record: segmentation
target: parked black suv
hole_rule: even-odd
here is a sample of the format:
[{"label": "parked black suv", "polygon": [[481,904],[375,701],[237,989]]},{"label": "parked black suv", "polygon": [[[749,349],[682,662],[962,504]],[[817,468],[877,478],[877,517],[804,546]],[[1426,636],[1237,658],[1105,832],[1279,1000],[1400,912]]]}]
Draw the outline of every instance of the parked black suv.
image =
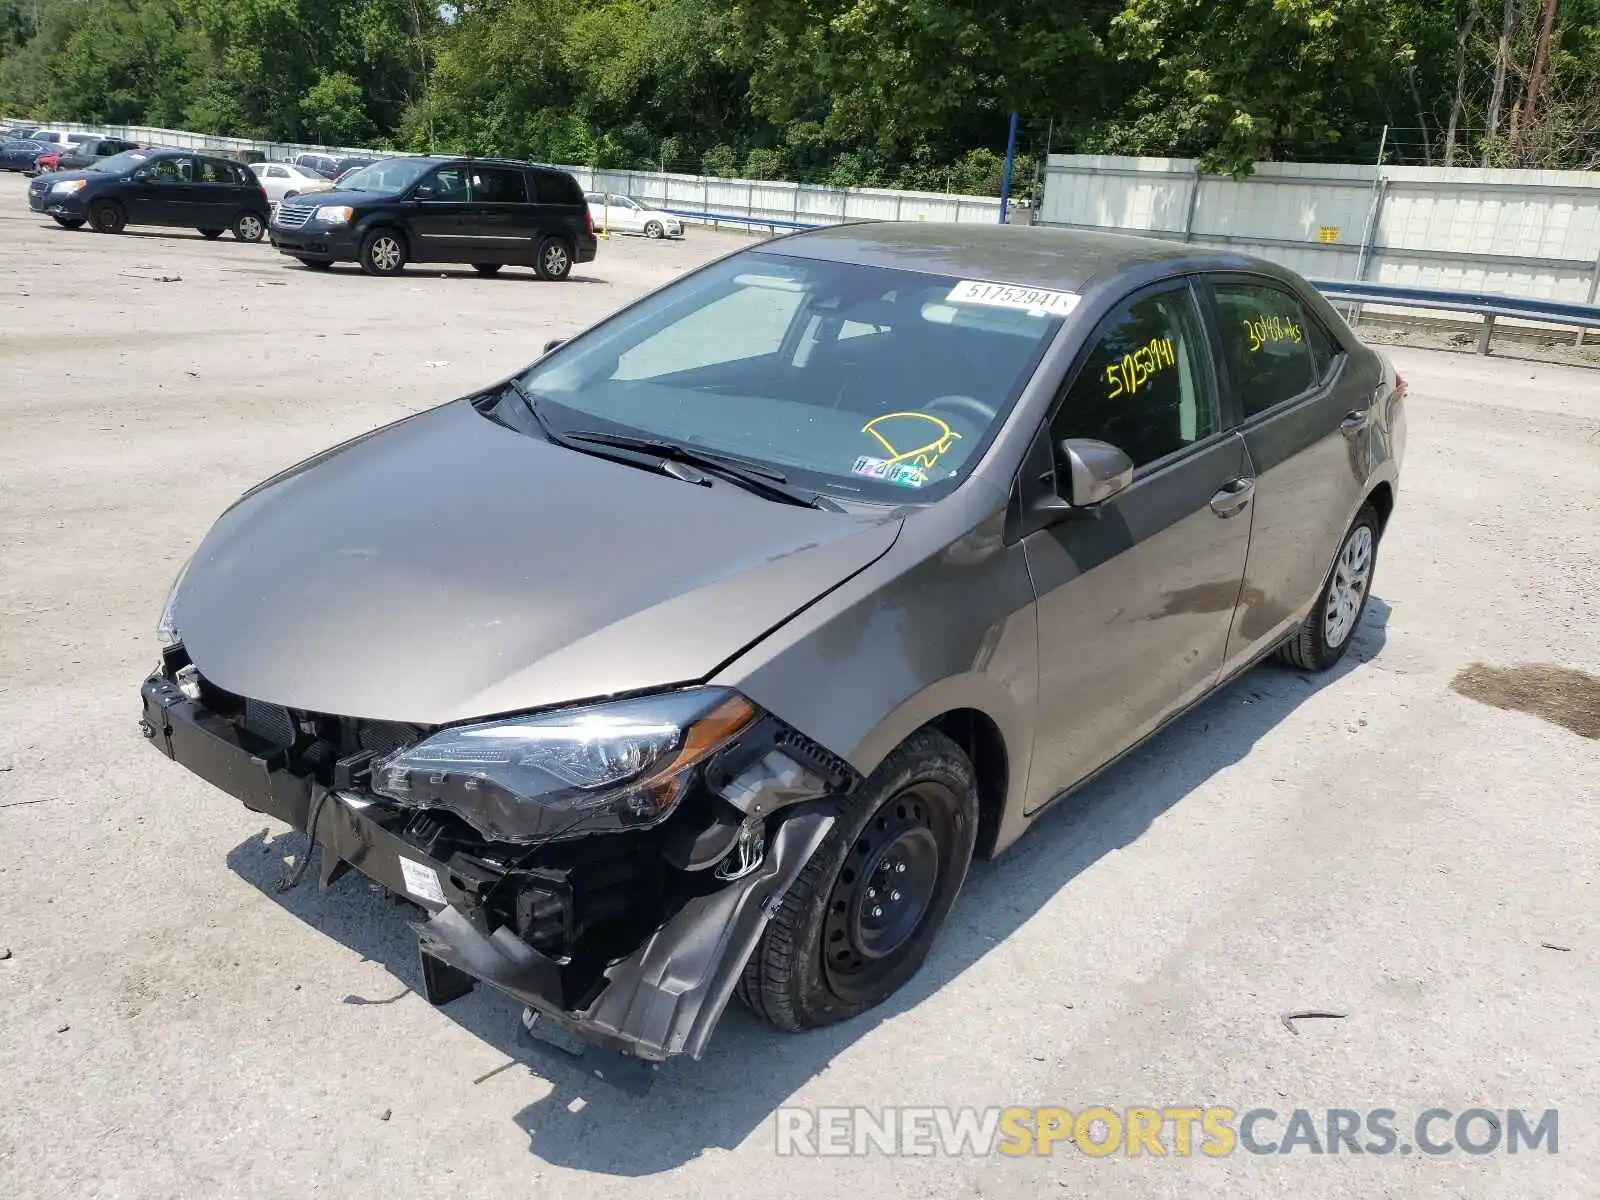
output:
[{"label": "parked black suv", "polygon": [[103,160],[139,147],[138,143],[110,137],[91,137],[75,143],[69,148],[61,152],[56,167],[57,172],[85,169],[96,165]]},{"label": "parked black suv", "polygon": [[335,191],[297,197],[279,204],[270,228],[271,240],[280,251],[313,268],[328,268],[335,262],[358,262],[369,275],[397,275],[408,262],[462,262],[489,276],[508,264],[532,266],[542,279],[565,280],[575,264],[594,260],[597,243],[587,204],[576,180],[566,173],[511,160],[425,157],[399,157],[380,160],[352,174]]},{"label": "parked black suv", "polygon": [[230,229],[241,242],[261,241],[271,208],[261,184],[246,166],[223,159],[180,149],[166,150],[130,150],[101,161],[87,170],[54,173],[34,179],[27,194],[31,210],[47,214],[64,227],[77,229],[87,221],[99,232],[119,234],[128,224],[192,227],[211,239]]}]

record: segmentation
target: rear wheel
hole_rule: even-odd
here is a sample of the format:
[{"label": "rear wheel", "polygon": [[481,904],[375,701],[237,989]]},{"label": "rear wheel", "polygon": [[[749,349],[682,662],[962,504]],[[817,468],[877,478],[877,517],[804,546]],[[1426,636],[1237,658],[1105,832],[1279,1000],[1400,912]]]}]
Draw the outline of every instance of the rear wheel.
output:
[{"label": "rear wheel", "polygon": [[560,239],[550,238],[539,247],[535,267],[539,278],[547,280],[564,280],[570,275],[572,268],[572,254],[566,243]]},{"label": "rear wheel", "polygon": [[843,1021],[881,1003],[917,974],[966,876],[974,847],[979,811],[975,772],[965,753],[943,733],[924,729],[897,748],[850,797],[837,799],[835,825],[780,903],[743,973],[737,993],[757,1013],[781,1030],[798,1031]]},{"label": "rear wheel", "polygon": [[265,232],[265,223],[260,216],[252,212],[239,213],[234,220],[232,226],[232,231],[236,239],[243,242],[260,242]]},{"label": "rear wheel", "polygon": [[1379,523],[1376,510],[1369,504],[1363,506],[1346,535],[1326,584],[1300,630],[1277,651],[1279,659],[1292,666],[1309,671],[1324,671],[1336,665],[1348,650],[1369,599],[1379,537]]},{"label": "rear wheel", "polygon": [[206,239],[215,239],[220,237],[226,230],[218,228],[202,228],[198,230]]},{"label": "rear wheel", "polygon": [[102,233],[113,234],[122,232],[126,225],[126,215],[120,205],[113,201],[103,200],[95,204],[90,212],[89,220],[95,230]]},{"label": "rear wheel", "polygon": [[481,275],[490,276],[497,274],[502,268],[503,264],[499,263],[474,263],[472,265],[474,270]]},{"label": "rear wheel", "polygon": [[52,215],[55,222],[62,227],[71,230],[76,230],[81,228],[85,223],[85,218],[66,217],[59,215]]},{"label": "rear wheel", "polygon": [[392,229],[377,229],[368,234],[363,241],[360,254],[360,262],[363,270],[372,275],[383,276],[397,275],[403,270],[406,260],[405,248],[400,235]]}]

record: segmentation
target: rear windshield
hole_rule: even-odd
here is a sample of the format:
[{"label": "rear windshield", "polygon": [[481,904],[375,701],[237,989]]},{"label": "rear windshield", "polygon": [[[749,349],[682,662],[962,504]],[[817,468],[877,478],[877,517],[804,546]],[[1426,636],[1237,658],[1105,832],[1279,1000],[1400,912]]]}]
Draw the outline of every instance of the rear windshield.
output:
[{"label": "rear windshield", "polygon": [[754,252],[735,256],[669,286],[566,345],[526,373],[522,381],[556,431],[599,430],[659,437],[760,462],[812,487],[855,498],[898,503],[932,500],[950,491],[978,460],[1034,370],[1063,318],[1045,293],[878,267]]}]

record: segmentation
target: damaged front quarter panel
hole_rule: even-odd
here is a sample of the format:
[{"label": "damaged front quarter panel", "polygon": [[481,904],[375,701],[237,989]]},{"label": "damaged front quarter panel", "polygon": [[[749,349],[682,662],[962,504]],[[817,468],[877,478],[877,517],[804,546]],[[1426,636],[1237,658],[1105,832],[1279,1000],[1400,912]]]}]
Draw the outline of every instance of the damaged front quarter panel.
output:
[{"label": "damaged front quarter panel", "polygon": [[835,818],[825,801],[794,809],[778,827],[760,867],[736,883],[687,903],[632,954],[606,969],[607,984],[589,1007],[567,1013],[551,1003],[555,964],[502,930],[487,936],[454,909],[445,908],[417,927],[424,957],[489,983],[592,1044],[656,1063],[683,1052],[699,1059],[732,994],[739,975],[777,905],[826,836]]},{"label": "damaged front quarter panel", "polygon": [[[588,1004],[570,1009],[561,1006],[560,966],[502,927],[492,932],[448,906],[417,926],[428,998],[440,1004],[469,989],[473,979],[485,981],[529,1007],[524,1027],[551,1026],[572,1036],[561,1040],[592,1045],[650,1065],[681,1053],[700,1058],[772,914],[832,828],[836,812],[830,797],[851,792],[861,779],[848,764],[770,715],[706,765],[706,785],[738,819],[706,830],[668,855],[676,869],[696,873],[715,866],[725,886],[687,901],[633,951],[604,968],[604,984]],[[749,864],[732,877],[721,874],[721,864],[744,859]]]}]

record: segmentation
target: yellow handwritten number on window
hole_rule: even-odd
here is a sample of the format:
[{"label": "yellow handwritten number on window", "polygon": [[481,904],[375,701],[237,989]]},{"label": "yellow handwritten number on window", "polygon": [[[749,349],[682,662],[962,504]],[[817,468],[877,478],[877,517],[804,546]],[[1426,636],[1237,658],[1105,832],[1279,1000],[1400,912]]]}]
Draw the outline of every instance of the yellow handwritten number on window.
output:
[{"label": "yellow handwritten number on window", "polygon": [[1175,349],[1171,339],[1154,339],[1146,345],[1107,365],[1105,373],[1109,387],[1108,398],[1114,399],[1126,394],[1134,394],[1160,371],[1175,365]]},{"label": "yellow handwritten number on window", "polygon": [[1242,323],[1250,340],[1250,353],[1256,353],[1269,344],[1288,342],[1299,344],[1303,339],[1302,332],[1292,319],[1274,315],[1263,315],[1252,321],[1246,318]]}]

